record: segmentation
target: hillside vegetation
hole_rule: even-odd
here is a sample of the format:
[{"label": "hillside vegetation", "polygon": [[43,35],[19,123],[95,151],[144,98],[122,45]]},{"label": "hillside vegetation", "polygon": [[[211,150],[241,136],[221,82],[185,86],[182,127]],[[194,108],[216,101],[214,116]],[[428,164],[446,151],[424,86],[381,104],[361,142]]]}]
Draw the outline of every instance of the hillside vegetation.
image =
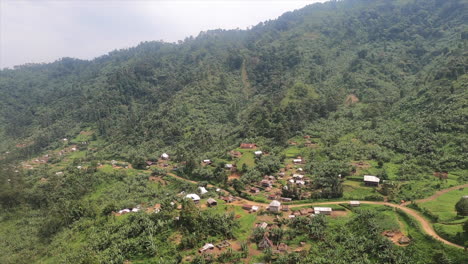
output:
[{"label": "hillside vegetation", "polygon": [[[300,188],[293,187],[283,178],[274,186],[284,196],[299,202],[350,199],[398,202],[428,197],[437,190],[468,183],[468,1],[464,0],[343,0],[311,5],[259,24],[248,30],[210,30],[176,43],[144,42],[133,48],[115,51],[90,61],[63,58],[53,63],[23,65],[0,71],[0,235],[9,239],[0,242],[0,263],[122,263],[127,260],[137,263],[221,262],[326,263],[463,263],[468,257],[460,250],[447,247],[421,234],[419,226],[408,216],[383,207],[346,211],[348,215],[335,219],[301,220],[277,223],[280,230],[270,231],[276,242],[287,241],[293,248],[308,242],[303,251],[274,257],[270,252],[260,253],[252,226],[257,218],[223,202],[217,209],[207,210],[184,200],[180,193],[197,192],[197,185],[178,178],[193,180],[210,190],[202,199],[220,196],[211,184],[219,186],[234,195],[258,202],[267,202],[267,190],[252,195],[248,190],[268,175],[286,171],[286,177],[300,169],[313,184]],[[452,197],[444,210],[430,203],[421,206],[453,220],[454,226],[445,227],[458,244],[467,246],[468,231],[453,213]],[[196,251],[206,242],[216,242],[224,239],[237,240],[239,251],[230,251],[215,260],[201,257]],[[405,230],[415,242],[407,247],[396,246],[379,235],[389,228]],[[155,204],[162,206],[159,214],[134,213],[116,217],[111,212],[138,206],[145,208]],[[364,186],[361,179],[364,174],[375,175],[386,181],[378,188]],[[266,155],[256,156],[253,149],[239,149],[239,143],[254,143]],[[150,165],[164,152],[171,154],[167,164]],[[236,174],[225,171],[227,162],[238,166]],[[298,167],[292,160],[300,155],[306,161]],[[211,158],[211,167],[200,162]],[[171,201],[183,206],[178,210]],[[239,152],[240,158],[230,152]]]}]

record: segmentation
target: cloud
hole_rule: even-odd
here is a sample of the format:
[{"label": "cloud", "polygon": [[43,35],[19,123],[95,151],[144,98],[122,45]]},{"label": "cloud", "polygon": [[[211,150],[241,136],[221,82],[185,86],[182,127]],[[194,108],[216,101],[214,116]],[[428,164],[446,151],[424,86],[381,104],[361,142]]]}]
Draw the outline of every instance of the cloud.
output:
[{"label": "cloud", "polygon": [[50,62],[62,57],[72,57],[84,59],[90,59],[107,53],[112,50],[134,46],[142,41],[161,40],[169,42],[175,42],[191,35],[196,36],[201,31],[220,28],[227,29],[239,28],[243,29],[269,19],[273,19],[285,12],[294,10],[315,2],[321,2],[316,0],[302,1],[152,1],[119,1],[115,0],[77,1],[73,0],[63,1],[23,1],[1,0],[0,5],[0,68],[27,63]]}]

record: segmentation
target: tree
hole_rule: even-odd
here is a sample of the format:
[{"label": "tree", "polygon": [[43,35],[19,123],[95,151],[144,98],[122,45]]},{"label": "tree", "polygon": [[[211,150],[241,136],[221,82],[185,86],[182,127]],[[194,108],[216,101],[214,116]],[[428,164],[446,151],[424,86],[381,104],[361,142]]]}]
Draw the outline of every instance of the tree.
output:
[{"label": "tree", "polygon": [[468,216],[468,197],[463,196],[458,202],[457,202],[455,206],[455,210],[456,210],[458,215],[463,216]]}]

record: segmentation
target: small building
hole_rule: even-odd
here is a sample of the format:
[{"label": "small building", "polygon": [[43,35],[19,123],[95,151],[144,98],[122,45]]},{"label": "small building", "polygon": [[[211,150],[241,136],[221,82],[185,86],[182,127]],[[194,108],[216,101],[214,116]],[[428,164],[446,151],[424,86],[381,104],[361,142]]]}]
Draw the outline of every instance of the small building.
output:
[{"label": "small building", "polygon": [[284,177],[285,176],[285,172],[281,172],[277,173],[278,177]]},{"label": "small building", "polygon": [[410,238],[406,236],[401,236],[403,237],[399,238],[398,243],[401,244],[408,244],[412,241],[411,240]]},{"label": "small building", "polygon": [[332,211],[332,208],[328,207],[314,207],[314,212],[315,214],[319,214],[330,215]]},{"label": "small building", "polygon": [[283,252],[287,252],[288,248],[288,246],[284,243],[280,243],[277,248],[278,251]]},{"label": "small building", "polygon": [[360,202],[358,201],[350,201],[349,204],[350,206],[355,207],[359,207],[360,206]]},{"label": "small building", "polygon": [[262,250],[266,249],[271,248],[273,247],[273,243],[265,234],[263,238],[258,244],[258,248]]},{"label": "small building", "polygon": [[257,206],[252,206],[250,211],[253,212],[257,212],[259,209],[259,207]]},{"label": "small building", "polygon": [[240,146],[241,149],[252,149],[256,148],[256,144],[248,143],[241,143]]},{"label": "small building", "polygon": [[378,177],[370,175],[364,175],[364,182],[366,186],[378,186],[380,181],[380,179]]},{"label": "small building", "polygon": [[270,200],[274,200],[278,197],[274,194],[270,194],[270,196],[269,194],[267,198]]},{"label": "small building", "polygon": [[269,180],[262,180],[261,183],[262,186],[265,187],[271,187],[272,185],[271,181]]},{"label": "small building", "polygon": [[199,249],[199,253],[201,253],[205,252],[209,250],[211,250],[215,248],[213,244],[209,243],[205,244],[202,248]]},{"label": "small building", "polygon": [[301,215],[305,216],[309,214],[307,209],[303,208],[305,209],[300,209],[299,211]]},{"label": "small building", "polygon": [[204,162],[203,163],[208,165],[212,163],[211,160],[207,159],[206,159],[202,161]]},{"label": "small building", "polygon": [[293,178],[300,179],[302,179],[304,176],[300,174],[293,174]]},{"label": "small building", "polygon": [[269,205],[268,210],[272,212],[280,212],[281,208],[281,203],[279,201],[275,200],[273,200]]},{"label": "small building", "polygon": [[232,169],[234,167],[233,164],[225,164],[225,168],[228,169]]},{"label": "small building", "polygon": [[293,163],[296,164],[302,164],[303,160],[299,158],[297,159],[293,159]]},{"label": "small building", "polygon": [[242,209],[247,210],[251,211],[250,210],[252,209],[252,205],[251,205],[245,204],[247,205],[243,205],[242,208]]},{"label": "small building", "polygon": [[226,197],[221,197],[221,200],[225,201],[226,203],[230,203],[234,201],[234,197],[232,196],[224,196]]},{"label": "small building", "polygon": [[259,189],[255,187],[251,187],[250,190],[251,193],[258,193],[261,191]]},{"label": "small building", "polygon": [[217,201],[215,199],[211,198],[210,197],[207,201],[207,205],[210,207],[215,206],[217,205]]},{"label": "small building", "polygon": [[265,229],[269,226],[268,225],[266,222],[262,222],[262,223],[257,225],[257,227]]},{"label": "small building", "polygon": [[196,194],[189,194],[184,197],[190,199],[195,203],[199,203],[200,199],[200,197]]},{"label": "small building", "polygon": [[289,211],[289,207],[287,205],[283,205],[281,208],[281,212],[282,211],[286,212]]},{"label": "small building", "polygon": [[283,202],[288,202],[292,201],[292,198],[282,197],[280,197],[280,200]]},{"label": "small building", "polygon": [[169,159],[169,155],[166,153],[164,153],[159,157],[164,160],[168,160]]},{"label": "small building", "polygon": [[260,156],[264,153],[261,151],[256,151],[253,153],[257,156]]},{"label": "small building", "polygon": [[203,195],[203,194],[208,193],[208,192],[205,187],[198,187],[199,192]]},{"label": "small building", "polygon": [[305,185],[305,181],[301,180],[296,180],[295,184],[296,183],[298,185]]}]

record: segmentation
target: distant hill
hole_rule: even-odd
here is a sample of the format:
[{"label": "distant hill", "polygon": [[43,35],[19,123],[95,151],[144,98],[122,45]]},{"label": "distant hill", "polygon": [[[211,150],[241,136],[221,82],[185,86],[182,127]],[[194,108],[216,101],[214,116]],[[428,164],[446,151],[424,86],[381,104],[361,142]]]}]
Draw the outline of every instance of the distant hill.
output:
[{"label": "distant hill", "polygon": [[[73,136],[85,128],[94,129],[107,145],[105,155],[125,157],[131,151],[147,156],[155,154],[157,149],[165,149],[186,155],[204,153],[221,153],[246,138],[261,138],[273,145],[284,145],[288,138],[297,135],[319,121],[343,118],[343,122],[365,121],[371,123],[369,127],[353,127],[357,131],[368,131],[373,135],[367,140],[389,150],[421,157],[421,163],[440,169],[458,167],[467,168],[468,146],[466,139],[468,117],[467,106],[467,1],[383,1],[347,0],[314,4],[293,12],[287,12],[276,20],[263,22],[249,30],[211,30],[177,44],[146,42],[126,50],[115,51],[91,61],[64,58],[49,64],[25,65],[0,71],[0,123],[1,151],[14,151],[17,157],[32,156],[61,138]],[[28,146],[15,151],[14,145],[25,142]]]}]

